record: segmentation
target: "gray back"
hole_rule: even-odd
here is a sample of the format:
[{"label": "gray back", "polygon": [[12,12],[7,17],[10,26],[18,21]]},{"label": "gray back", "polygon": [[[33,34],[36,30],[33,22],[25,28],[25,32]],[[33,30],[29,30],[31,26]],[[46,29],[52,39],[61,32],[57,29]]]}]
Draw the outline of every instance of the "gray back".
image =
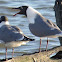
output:
[{"label": "gray back", "polygon": [[[23,35],[14,28],[9,25],[3,25],[0,29],[0,40],[4,40],[2,41],[7,42],[15,41],[21,38],[22,38]],[[19,33],[16,33],[17,32]]]},{"label": "gray back", "polygon": [[[56,25],[42,16],[38,14],[37,15],[35,19],[35,23],[33,24],[29,24],[29,28],[32,33],[37,36],[42,37],[53,35],[57,34],[61,32]],[[52,29],[53,29],[53,30],[52,31]]]}]

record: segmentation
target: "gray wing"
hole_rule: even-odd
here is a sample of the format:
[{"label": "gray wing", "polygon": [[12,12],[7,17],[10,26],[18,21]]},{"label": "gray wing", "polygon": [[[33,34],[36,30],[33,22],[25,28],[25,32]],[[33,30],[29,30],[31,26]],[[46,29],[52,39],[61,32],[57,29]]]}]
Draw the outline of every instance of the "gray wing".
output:
[{"label": "gray wing", "polygon": [[4,40],[2,41],[6,42],[16,41],[23,38],[23,35],[18,31],[19,30],[12,27],[9,25],[5,25],[1,27],[0,30],[0,40]]},{"label": "gray wing", "polygon": [[10,26],[12,27],[17,31],[25,37],[21,40],[24,41],[34,41],[36,39],[32,39],[23,34],[22,30],[16,26]]},{"label": "gray wing", "polygon": [[16,26],[5,25],[1,27],[0,30],[0,40],[4,41],[6,44],[6,42],[17,41],[33,41],[35,39],[30,39],[29,37],[25,36],[21,30],[21,29]]},{"label": "gray wing", "polygon": [[37,14],[35,19],[35,23],[33,24],[29,24],[29,28],[32,33],[37,36],[42,37],[44,37],[47,36],[45,37],[50,36],[61,33],[61,32],[57,27],[55,24],[48,20],[44,17],[41,15]]},{"label": "gray wing", "polygon": [[49,20],[48,19],[45,21],[53,27],[60,30],[58,26]]},{"label": "gray wing", "polygon": [[10,26],[18,32],[24,35],[22,31],[19,27],[15,26]]}]

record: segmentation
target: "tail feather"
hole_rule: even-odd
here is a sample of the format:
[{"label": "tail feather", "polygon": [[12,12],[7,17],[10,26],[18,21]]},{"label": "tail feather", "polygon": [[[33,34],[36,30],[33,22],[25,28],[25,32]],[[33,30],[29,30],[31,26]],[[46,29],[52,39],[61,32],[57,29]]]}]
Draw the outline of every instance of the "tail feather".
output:
[{"label": "tail feather", "polygon": [[62,37],[62,30],[61,33],[55,35],[58,37]]}]

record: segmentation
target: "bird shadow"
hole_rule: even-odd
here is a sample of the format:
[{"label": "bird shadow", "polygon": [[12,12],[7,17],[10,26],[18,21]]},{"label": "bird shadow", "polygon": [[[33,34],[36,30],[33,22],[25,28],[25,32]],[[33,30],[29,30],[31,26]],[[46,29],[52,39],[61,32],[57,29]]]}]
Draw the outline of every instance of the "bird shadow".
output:
[{"label": "bird shadow", "polygon": [[5,59],[0,59],[0,62],[3,61],[11,60],[13,58],[9,58]]}]

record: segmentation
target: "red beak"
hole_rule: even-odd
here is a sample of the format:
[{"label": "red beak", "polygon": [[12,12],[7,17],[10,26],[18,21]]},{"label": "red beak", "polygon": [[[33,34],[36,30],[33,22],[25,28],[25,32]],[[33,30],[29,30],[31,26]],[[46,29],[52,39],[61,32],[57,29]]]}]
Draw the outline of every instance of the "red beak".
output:
[{"label": "red beak", "polygon": [[[15,16],[21,12],[19,12],[13,15],[14,16]],[[11,8],[14,9],[18,9],[19,11],[19,8]],[[20,11],[21,11],[21,10],[20,9]]]}]

